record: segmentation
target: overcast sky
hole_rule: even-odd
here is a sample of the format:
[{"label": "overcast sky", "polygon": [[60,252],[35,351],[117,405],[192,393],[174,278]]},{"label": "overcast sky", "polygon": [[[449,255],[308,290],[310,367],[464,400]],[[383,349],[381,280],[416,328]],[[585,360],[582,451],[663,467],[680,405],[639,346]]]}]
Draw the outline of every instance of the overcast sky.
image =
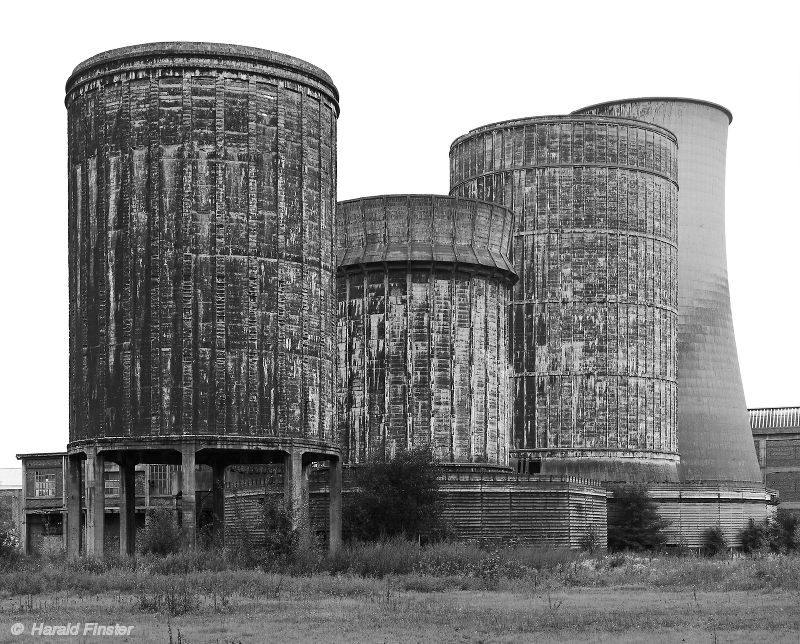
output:
[{"label": "overcast sky", "polygon": [[565,113],[602,100],[651,95],[696,97],[723,104],[734,113],[728,144],[727,237],[730,287],[739,356],[748,406],[800,406],[800,214],[796,197],[800,172],[800,65],[797,26],[788,2],[563,2],[396,2],[390,10],[381,2],[173,2],[79,2],[17,2],[5,4],[0,41],[3,64],[1,173],[4,252],[0,253],[2,284],[2,414],[0,418],[0,467],[16,467],[15,453],[65,449],[68,438],[68,350],[66,112],[63,103],[64,83],[76,64],[101,51],[132,44],[172,39],[226,42],[271,49],[302,58],[326,70],[340,89],[341,105],[338,134],[338,197],[344,199],[383,193],[448,192],[448,148],[454,138],[479,125],[515,117]]}]

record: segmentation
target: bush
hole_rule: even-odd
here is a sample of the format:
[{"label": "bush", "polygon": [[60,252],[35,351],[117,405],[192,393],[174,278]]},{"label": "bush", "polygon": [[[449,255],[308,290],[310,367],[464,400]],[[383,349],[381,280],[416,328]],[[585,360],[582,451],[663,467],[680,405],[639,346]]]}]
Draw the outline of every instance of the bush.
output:
[{"label": "bush", "polygon": [[663,531],[669,523],[659,517],[657,507],[644,487],[631,485],[614,487],[614,504],[613,511],[609,513],[608,532],[608,546],[611,551],[632,550],[639,551],[656,549],[664,544],[665,538]]},{"label": "bush", "polygon": [[292,512],[282,500],[271,495],[267,495],[260,500],[263,504],[259,515],[254,522],[242,515],[240,503],[234,504],[234,530],[231,535],[230,551],[241,564],[248,567],[257,566],[267,569],[291,563],[298,554],[300,545],[299,531],[294,525]]},{"label": "bush", "polygon": [[16,558],[20,553],[20,542],[18,533],[16,528],[11,521],[0,521],[0,562],[11,560]]},{"label": "bush", "polygon": [[444,536],[444,526],[441,520],[441,503],[433,454],[428,448],[399,452],[392,460],[359,466],[355,472],[355,490],[344,497],[343,520],[344,538],[365,541],[373,541],[398,535],[417,540],[437,540]]},{"label": "bush", "polygon": [[794,514],[785,510],[778,510],[774,519],[771,523],[770,536],[770,547],[774,552],[786,554],[800,550],[800,516]]},{"label": "bush", "polygon": [[728,546],[727,541],[722,530],[719,526],[715,526],[706,529],[703,534],[703,541],[702,552],[707,556],[715,556],[727,550]]},{"label": "bush", "polygon": [[750,518],[747,525],[740,533],[740,538],[742,551],[746,553],[752,553],[761,551],[769,546],[769,526],[767,522],[756,522],[754,519]]},{"label": "bush", "polygon": [[590,525],[586,533],[580,538],[580,547],[582,551],[592,554],[596,551],[600,549],[601,543],[600,538],[594,525]]},{"label": "bush", "polygon": [[137,533],[137,547],[142,554],[152,554],[162,556],[177,552],[181,549],[182,534],[172,510],[167,508],[156,508],[148,511],[145,520],[145,526]]}]

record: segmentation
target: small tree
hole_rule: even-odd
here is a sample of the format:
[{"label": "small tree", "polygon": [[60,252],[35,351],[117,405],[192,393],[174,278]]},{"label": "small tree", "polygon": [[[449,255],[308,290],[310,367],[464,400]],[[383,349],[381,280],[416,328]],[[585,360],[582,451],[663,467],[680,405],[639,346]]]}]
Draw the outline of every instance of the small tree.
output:
[{"label": "small tree", "polygon": [[608,546],[611,551],[630,550],[638,551],[655,549],[663,545],[666,538],[663,531],[669,523],[658,515],[656,504],[649,495],[645,487],[633,485],[627,485],[614,488],[614,503],[613,510],[609,513],[608,534]]},{"label": "small tree", "polygon": [[777,511],[774,519],[771,523],[770,530],[770,546],[773,551],[780,553],[790,553],[800,550],[800,516],[783,509]]},{"label": "small tree", "polygon": [[0,562],[14,559],[19,554],[20,544],[19,535],[15,526],[11,521],[0,520]]},{"label": "small tree", "polygon": [[233,515],[232,529],[228,545],[231,552],[241,564],[250,567],[261,567],[267,569],[285,565],[293,560],[297,554],[300,546],[300,532],[294,525],[292,512],[281,499],[275,495],[267,493],[256,501],[259,507],[257,513],[249,514],[243,509],[255,499],[245,497],[232,499],[233,507]]},{"label": "small tree", "polygon": [[440,538],[445,533],[441,519],[441,505],[434,459],[431,450],[426,448],[418,448],[410,451],[400,451],[393,459],[383,462],[376,462],[358,467],[355,473],[355,489],[344,498],[343,525],[345,538],[369,541],[399,535],[412,539],[423,537],[427,539]]},{"label": "small tree", "polygon": [[746,553],[752,553],[764,550],[769,544],[769,527],[767,522],[756,522],[753,518],[749,518],[747,526],[740,531],[740,538],[742,551]]},{"label": "small tree", "polygon": [[174,511],[168,508],[155,508],[148,511],[145,520],[145,526],[137,533],[137,547],[142,554],[153,554],[162,556],[180,551],[182,539],[182,532],[177,523]]},{"label": "small tree", "polygon": [[707,556],[715,556],[727,550],[728,546],[727,541],[720,526],[714,526],[706,529],[703,534],[703,541],[702,552]]}]

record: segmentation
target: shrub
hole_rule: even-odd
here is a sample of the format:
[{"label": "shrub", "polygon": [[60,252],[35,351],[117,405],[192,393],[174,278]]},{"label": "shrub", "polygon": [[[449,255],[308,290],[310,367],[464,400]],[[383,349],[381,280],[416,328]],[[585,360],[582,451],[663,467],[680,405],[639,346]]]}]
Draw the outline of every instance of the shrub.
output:
[{"label": "shrub", "polygon": [[773,551],[779,553],[790,553],[800,550],[800,516],[794,514],[785,510],[778,510],[774,519],[771,523],[770,534],[770,546]]},{"label": "shrub", "polygon": [[435,540],[444,537],[444,526],[440,519],[441,513],[441,504],[433,454],[429,449],[421,448],[408,451],[402,451],[389,461],[362,465],[355,472],[355,490],[344,498],[343,525],[345,538],[372,541],[398,535],[411,539]]},{"label": "shrub", "polygon": [[264,568],[270,568],[291,563],[298,554],[300,545],[300,532],[294,524],[292,511],[284,504],[283,500],[271,495],[267,495],[258,501],[262,502],[260,514],[252,521],[242,514],[242,504],[235,503],[233,529],[230,541],[230,550],[235,558],[244,566],[256,566]]},{"label": "shrub", "polygon": [[727,550],[728,546],[727,541],[722,530],[719,526],[715,526],[706,529],[703,534],[703,541],[702,552],[707,556],[715,556]]},{"label": "shrub", "polygon": [[746,527],[741,530],[740,534],[741,548],[743,552],[748,553],[758,552],[765,549],[769,544],[769,526],[767,522],[756,522],[754,519],[750,518]]},{"label": "shrub", "polygon": [[611,551],[632,550],[638,551],[655,549],[663,545],[665,541],[664,528],[669,524],[658,515],[657,507],[643,486],[619,486],[614,489],[614,504],[613,511],[609,513],[608,534],[608,546]]},{"label": "shrub", "polygon": [[156,508],[148,511],[145,520],[145,526],[137,533],[137,546],[140,552],[144,554],[165,555],[178,552],[181,546],[182,534],[177,522],[173,511],[167,508]]},{"label": "shrub", "polygon": [[582,551],[587,552],[591,554],[600,549],[601,543],[600,538],[594,525],[590,525],[586,533],[580,538],[580,547]]},{"label": "shrub", "polygon": [[20,542],[19,535],[15,526],[11,521],[4,521],[0,520],[0,563],[15,559],[20,553]]}]

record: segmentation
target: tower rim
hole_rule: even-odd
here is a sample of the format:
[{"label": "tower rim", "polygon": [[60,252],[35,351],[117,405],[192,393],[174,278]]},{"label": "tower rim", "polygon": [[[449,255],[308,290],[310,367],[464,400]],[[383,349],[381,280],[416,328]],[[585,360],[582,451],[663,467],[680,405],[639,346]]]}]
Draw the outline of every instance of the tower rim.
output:
[{"label": "tower rim", "polygon": [[702,99],[683,97],[646,96],[612,100],[595,103],[578,109],[572,112],[571,115],[579,115],[593,109],[628,103],[651,102],[664,102],[687,103],[702,105],[716,109],[724,113],[728,118],[729,124],[732,123],[733,117],[731,110],[718,103]]}]

